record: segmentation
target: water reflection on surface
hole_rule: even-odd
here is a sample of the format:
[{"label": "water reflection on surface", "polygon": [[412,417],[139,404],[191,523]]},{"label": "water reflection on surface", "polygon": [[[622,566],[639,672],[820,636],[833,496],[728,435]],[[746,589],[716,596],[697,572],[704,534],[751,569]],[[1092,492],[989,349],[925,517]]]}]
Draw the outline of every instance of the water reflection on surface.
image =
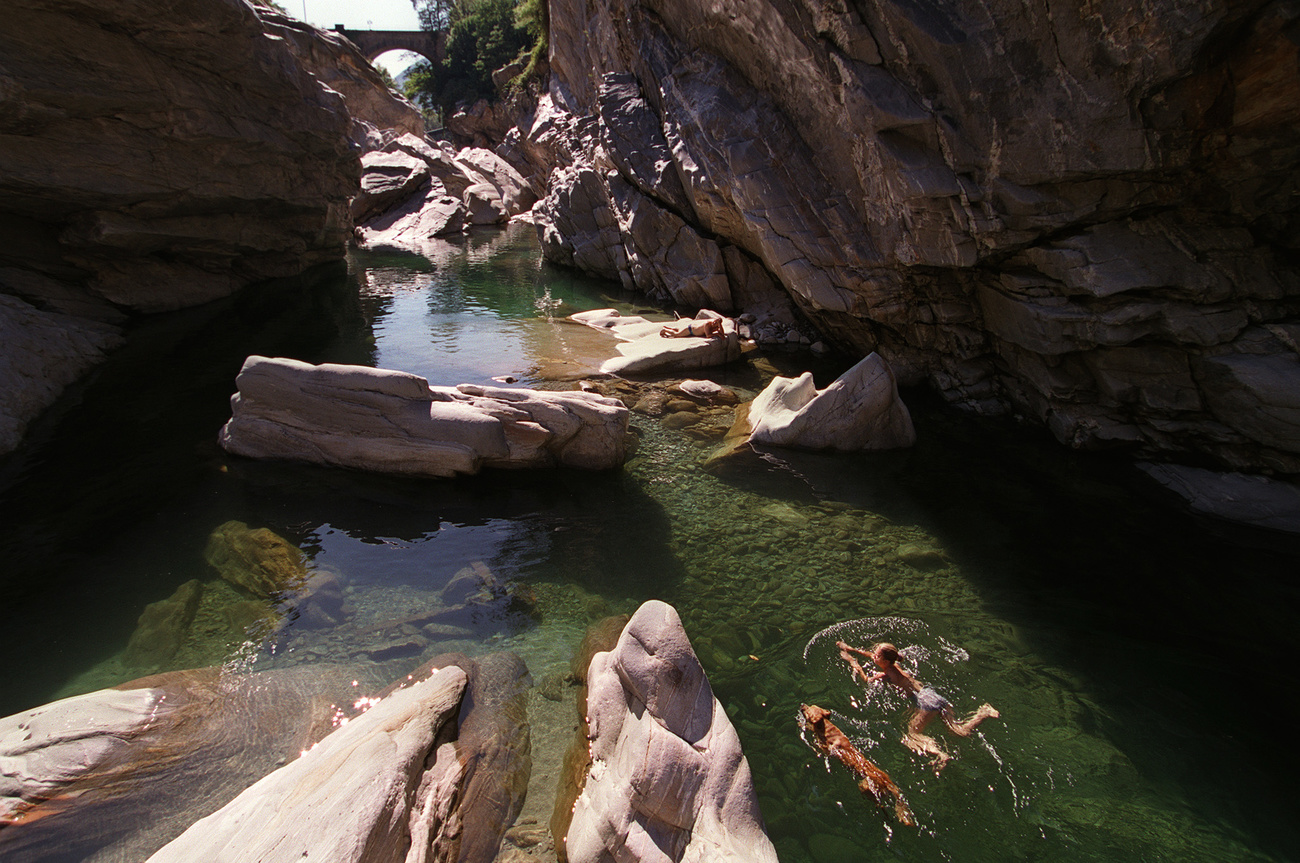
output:
[{"label": "water reflection on surface", "polygon": [[[311,569],[338,578],[351,613],[337,628],[291,614],[273,637],[249,646],[216,629],[204,648],[239,672],[342,666],[378,688],[440,651],[517,650],[533,672],[534,777],[524,815],[548,820],[557,766],[574,717],[568,658],[589,622],[657,597],[674,603],[749,756],[764,815],[782,860],[1286,859],[1297,845],[1292,754],[1273,752],[1214,648],[1226,647],[1262,679],[1279,718],[1294,710],[1296,676],[1287,659],[1294,620],[1296,555],[1219,536],[1146,498],[1126,465],[1066,451],[1037,431],[956,415],[921,392],[907,394],[920,436],[912,451],[851,456],[774,453],[768,467],[713,476],[699,469],[708,445],[635,414],[638,451],[621,473],[495,473],[455,480],[421,482],[228,458],[214,446],[237,368],[249,352],[404,368],[443,386],[513,374],[521,385],[580,372],[598,358],[605,335],[561,322],[575,310],[612,305],[638,312],[640,303],[610,285],[541,266],[528,228],[446,244],[436,258],[358,254],[348,280],[224,306],[155,326],[107,367],[11,467],[3,501],[8,674],[0,714],[149,673],[122,658],[142,612],[188,581],[217,579],[202,557],[210,532],[230,519],[269,528],[303,551]],[[859,642],[887,636],[916,659],[918,676],[940,688],[963,714],[986,700],[1003,711],[968,740],[940,737],[956,758],[938,778],[898,741],[907,714],[895,696],[853,685],[827,634]],[[799,703],[818,703],[903,789],[920,823],[905,829],[861,797],[848,775],[804,744],[797,720]],[[467,605],[450,586],[463,572],[487,572],[512,592]],[[748,365],[712,376],[750,396],[770,373]],[[763,361],[787,374],[804,370],[808,355],[778,354]],[[821,386],[837,369],[817,367]]]}]

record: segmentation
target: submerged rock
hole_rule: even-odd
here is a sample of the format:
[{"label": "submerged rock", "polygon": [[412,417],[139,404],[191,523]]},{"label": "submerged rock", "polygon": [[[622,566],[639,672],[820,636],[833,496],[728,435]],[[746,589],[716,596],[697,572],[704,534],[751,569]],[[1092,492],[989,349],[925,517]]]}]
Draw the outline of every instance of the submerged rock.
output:
[{"label": "submerged rock", "polygon": [[590,664],[587,698],[591,762],[563,843],[570,863],[632,859],[646,861],[752,860],[776,862],[776,853],[764,830],[750,773],[735,731],[710,686],[673,607],[650,600],[634,613],[611,652],[596,653]]},{"label": "submerged rock", "polygon": [[175,655],[188,636],[203,592],[203,585],[195,579],[182,584],[170,598],[149,604],[140,617],[136,628],[129,640],[122,662],[131,667],[160,667]]},{"label": "submerged rock", "polygon": [[253,529],[243,522],[232,520],[221,525],[210,534],[203,558],[227,581],[256,597],[268,599],[280,597],[288,592],[300,589],[308,579],[306,566],[301,550],[267,528]]},{"label": "submerged rock", "polygon": [[872,353],[823,390],[817,391],[810,372],[796,378],[776,377],[751,403],[748,413],[752,442],[814,450],[827,449],[840,451],[879,450],[907,447],[915,443],[915,433],[908,410],[899,397],[894,377],[888,365],[879,355]]},{"label": "submerged rock", "polygon": [[430,387],[424,378],[398,371],[329,364],[315,366],[292,359],[248,358],[236,381],[239,391],[232,399],[232,416],[220,433],[220,444],[230,452],[254,458],[277,458],[390,473],[437,477],[476,473],[483,467],[521,468],[562,466],[598,470],[620,466],[624,461],[629,410],[616,400],[584,392],[549,392],[477,386]]}]

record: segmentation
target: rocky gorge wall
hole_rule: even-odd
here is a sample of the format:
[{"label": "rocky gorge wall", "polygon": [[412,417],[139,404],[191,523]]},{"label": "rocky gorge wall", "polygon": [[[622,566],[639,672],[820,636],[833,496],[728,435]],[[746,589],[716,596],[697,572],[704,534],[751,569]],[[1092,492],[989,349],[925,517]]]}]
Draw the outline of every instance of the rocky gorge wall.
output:
[{"label": "rocky gorge wall", "polygon": [[953,403],[984,412],[1015,412],[1042,422],[1062,441],[1078,447],[1121,446],[1148,457],[1265,473],[1300,474],[1300,137],[1300,4],[1291,0],[1164,0],[1147,4],[937,0],[550,0],[552,84],[517,149],[554,156],[548,196],[534,210],[547,257],[688,305],[751,311],[805,340],[822,338],[857,356],[878,350],[906,384],[928,383]]},{"label": "rocky gorge wall", "polygon": [[0,405],[0,454],[15,449],[28,423],[122,340],[123,326],[133,315],[188,307],[224,297],[253,282],[296,275],[313,266],[342,259],[353,228],[348,206],[359,185],[361,150],[423,126],[418,110],[390,93],[362,55],[346,41],[242,0],[182,0],[163,4],[124,0],[34,0],[8,7],[0,37],[0,227],[0,380],[7,395]]}]

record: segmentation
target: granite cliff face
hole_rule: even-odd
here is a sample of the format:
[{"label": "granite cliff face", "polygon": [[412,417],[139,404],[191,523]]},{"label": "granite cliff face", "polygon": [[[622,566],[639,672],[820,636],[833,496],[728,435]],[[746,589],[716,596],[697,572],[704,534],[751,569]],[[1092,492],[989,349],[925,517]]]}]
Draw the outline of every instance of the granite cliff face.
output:
[{"label": "granite cliff face", "polygon": [[1124,446],[1140,454],[1232,469],[1300,473],[1300,144],[1300,4],[1291,0],[1162,0],[1156,4],[977,2],[962,0],[550,0],[552,88],[523,139],[524,151],[556,154],[549,195],[535,210],[547,257],[689,304],[781,315],[772,288],[798,306],[796,324],[859,356],[878,350],[905,384],[927,382],[952,402],[985,412],[1014,411],[1044,422],[1061,441],[1080,447]]},{"label": "granite cliff face", "polygon": [[411,105],[388,95],[378,76],[351,44],[240,0],[190,0],[161,4],[129,0],[31,0],[8,9],[0,33],[0,223],[6,239],[0,250],[0,379],[8,395],[0,407],[0,454],[16,447],[28,422],[121,340],[120,326],[131,313],[173,310],[224,297],[250,282],[298,274],[311,266],[341,259],[353,226],[347,205],[360,183],[359,146],[385,138],[377,129],[409,130],[421,121]]}]

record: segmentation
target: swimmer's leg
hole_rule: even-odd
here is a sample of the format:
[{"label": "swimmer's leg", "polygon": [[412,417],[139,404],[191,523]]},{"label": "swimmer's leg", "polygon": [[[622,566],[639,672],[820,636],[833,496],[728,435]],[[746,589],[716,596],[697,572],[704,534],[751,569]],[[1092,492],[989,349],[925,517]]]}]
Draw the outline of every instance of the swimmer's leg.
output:
[{"label": "swimmer's leg", "polygon": [[955,714],[949,706],[943,712],[943,717],[945,724],[951,732],[963,737],[968,737],[985,719],[1000,717],[1000,712],[985,702],[972,715],[961,721],[957,721]]},{"label": "swimmer's leg", "polygon": [[939,712],[930,710],[916,710],[909,721],[908,730],[902,741],[907,748],[920,755],[929,755],[933,757],[930,763],[937,774],[944,768],[951,757],[938,743],[935,739],[925,734],[923,730],[939,716]]}]

